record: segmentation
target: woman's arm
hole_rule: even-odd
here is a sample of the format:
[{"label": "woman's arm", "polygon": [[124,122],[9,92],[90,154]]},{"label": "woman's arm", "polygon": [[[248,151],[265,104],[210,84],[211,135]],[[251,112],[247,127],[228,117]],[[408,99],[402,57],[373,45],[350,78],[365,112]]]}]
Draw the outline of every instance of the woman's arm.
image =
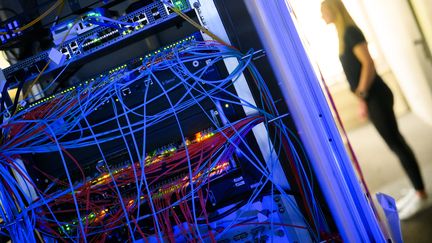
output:
[{"label": "woman's arm", "polygon": [[354,46],[353,51],[354,55],[357,57],[361,64],[361,71],[359,83],[355,91],[356,95],[359,97],[364,99],[367,95],[376,75],[376,71],[375,68],[374,63],[368,50],[367,43],[363,42]]}]

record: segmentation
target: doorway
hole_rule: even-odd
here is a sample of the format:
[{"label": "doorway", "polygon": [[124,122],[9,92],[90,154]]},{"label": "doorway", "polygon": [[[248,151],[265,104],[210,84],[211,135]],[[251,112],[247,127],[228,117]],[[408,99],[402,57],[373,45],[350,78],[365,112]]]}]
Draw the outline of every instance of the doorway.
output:
[{"label": "doorway", "polygon": [[[363,31],[368,41],[369,49],[376,65],[377,71],[391,88],[395,97],[395,104],[394,108],[398,119],[400,130],[413,149],[419,162],[428,192],[432,195],[432,163],[432,153],[430,142],[432,135],[432,63],[426,54],[424,44],[431,43],[432,37],[432,12],[432,2],[428,0],[342,0],[358,25]],[[373,193],[382,192],[392,195],[396,199],[402,196],[411,186],[395,155],[391,152],[370,123],[359,119],[356,111],[357,105],[357,100],[351,93],[338,58],[338,43],[336,29],[332,26],[326,25],[322,19],[320,10],[321,0],[285,0],[291,8],[296,19],[299,33],[302,36],[311,61],[316,68],[317,76],[321,73],[329,88],[358,159],[361,165],[370,189]],[[402,223],[402,230],[406,242],[425,242],[432,237],[432,233],[429,229],[432,225],[432,209],[429,208],[409,221]],[[421,36],[420,25],[427,26],[427,30]],[[410,1],[419,21],[410,9]],[[425,232],[420,234],[415,232]]]}]

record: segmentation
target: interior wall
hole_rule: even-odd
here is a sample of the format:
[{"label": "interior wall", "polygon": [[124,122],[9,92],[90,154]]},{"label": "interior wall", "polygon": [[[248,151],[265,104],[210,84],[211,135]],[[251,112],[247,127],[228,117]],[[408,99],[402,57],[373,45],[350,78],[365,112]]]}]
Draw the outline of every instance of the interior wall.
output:
[{"label": "interior wall", "polygon": [[[428,0],[409,0],[412,4],[416,13],[420,25],[423,31],[425,36],[425,40],[431,51],[432,51],[432,1]],[[432,62],[432,57],[430,57],[430,61]]]},{"label": "interior wall", "polygon": [[2,51],[0,51],[0,68],[3,69],[9,67],[10,65],[6,59],[5,57],[5,53]]},{"label": "interior wall", "polygon": [[[336,29],[333,25],[326,25],[322,19],[320,10],[321,0],[287,0],[294,12],[296,19],[300,35],[303,37],[305,45],[313,63],[317,65],[326,82],[345,128],[349,130],[365,124],[367,120],[359,119],[358,108],[358,100],[352,93],[349,88],[348,83],[342,69],[338,55],[338,41]],[[395,111],[398,116],[406,113],[409,109],[393,72],[388,64],[372,27],[365,8],[358,0],[343,0],[350,13],[364,33],[368,41],[368,47],[374,60],[378,72],[392,90],[395,98]]]},{"label": "interior wall", "polygon": [[432,95],[431,91],[432,77],[431,73],[432,69],[432,65],[426,58],[422,47],[415,44],[417,40],[421,39],[420,34],[406,0],[361,0],[364,7],[385,57],[395,75],[411,109],[417,115],[425,121],[432,125]]}]

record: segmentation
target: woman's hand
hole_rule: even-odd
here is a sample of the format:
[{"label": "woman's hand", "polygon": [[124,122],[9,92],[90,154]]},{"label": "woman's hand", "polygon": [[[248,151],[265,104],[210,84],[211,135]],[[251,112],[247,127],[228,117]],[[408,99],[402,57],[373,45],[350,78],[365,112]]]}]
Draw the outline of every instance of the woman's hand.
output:
[{"label": "woman's hand", "polygon": [[368,108],[365,100],[360,98],[358,99],[359,101],[358,112],[359,116],[363,121],[367,119],[368,117]]}]

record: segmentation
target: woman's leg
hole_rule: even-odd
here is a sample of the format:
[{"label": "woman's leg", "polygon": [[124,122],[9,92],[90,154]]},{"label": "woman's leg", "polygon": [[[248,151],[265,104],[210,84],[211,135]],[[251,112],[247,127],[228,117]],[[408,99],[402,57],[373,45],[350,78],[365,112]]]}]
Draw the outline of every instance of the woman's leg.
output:
[{"label": "woman's leg", "polygon": [[367,103],[368,105],[369,118],[381,136],[392,151],[396,154],[415,189],[420,193],[422,197],[426,197],[424,185],[418,164],[414,154],[399,131],[395,115],[393,109],[393,95],[388,87],[382,87],[378,92],[374,92],[369,98]]}]

